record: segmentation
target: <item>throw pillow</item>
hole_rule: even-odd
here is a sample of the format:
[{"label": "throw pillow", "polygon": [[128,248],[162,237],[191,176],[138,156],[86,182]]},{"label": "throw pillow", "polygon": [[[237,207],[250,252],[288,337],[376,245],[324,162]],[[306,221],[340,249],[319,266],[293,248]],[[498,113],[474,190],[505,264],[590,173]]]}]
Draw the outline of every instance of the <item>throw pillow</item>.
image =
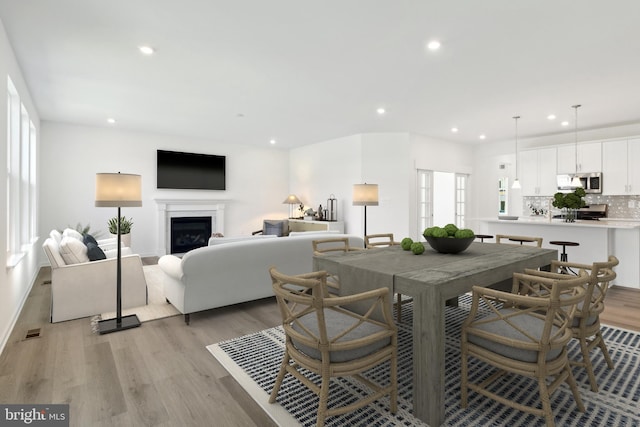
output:
[{"label": "throw pillow", "polygon": [[73,229],[68,228],[63,231],[62,237],[72,237],[80,241],[81,242],[83,242],[83,235],[79,232],[78,231]]},{"label": "throw pillow", "polygon": [[107,258],[105,254],[102,250],[97,244],[92,242],[88,242],[87,244],[86,242],[87,251],[87,255],[90,261],[102,260]]},{"label": "throw pillow", "polygon": [[81,241],[73,237],[65,236],[62,240],[60,244],[60,254],[64,260],[66,265],[88,262],[89,260],[87,253],[87,246]]},{"label": "throw pillow", "polygon": [[59,231],[54,229],[50,232],[50,236],[58,245],[60,244],[62,239],[62,235]]},{"label": "throw pillow", "polygon": [[95,238],[92,236],[88,234],[86,234],[85,236],[84,234],[83,240],[84,244],[88,246],[89,243],[91,243],[97,246],[98,244]]}]

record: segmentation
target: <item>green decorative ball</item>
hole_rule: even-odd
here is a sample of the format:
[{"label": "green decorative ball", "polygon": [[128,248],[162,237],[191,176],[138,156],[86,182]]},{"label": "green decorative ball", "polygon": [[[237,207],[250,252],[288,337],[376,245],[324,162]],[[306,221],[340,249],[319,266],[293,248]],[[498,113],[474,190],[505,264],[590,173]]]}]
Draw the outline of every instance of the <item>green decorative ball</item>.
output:
[{"label": "green decorative ball", "polygon": [[401,240],[401,246],[403,250],[407,251],[411,249],[411,245],[414,243],[412,239],[408,237],[405,238]]},{"label": "green decorative ball", "polygon": [[425,249],[424,245],[420,242],[415,242],[411,244],[410,248],[412,252],[416,255],[418,255],[422,254],[425,250]]}]

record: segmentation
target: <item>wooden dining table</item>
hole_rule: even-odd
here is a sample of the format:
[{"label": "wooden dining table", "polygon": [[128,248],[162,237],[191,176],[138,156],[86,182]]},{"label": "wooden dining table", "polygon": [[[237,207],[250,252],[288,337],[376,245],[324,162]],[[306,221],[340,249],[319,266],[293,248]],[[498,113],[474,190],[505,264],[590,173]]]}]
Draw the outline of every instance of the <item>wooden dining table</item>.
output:
[{"label": "wooden dining table", "polygon": [[558,257],[558,250],[517,245],[474,242],[466,251],[458,254],[441,254],[428,247],[422,255],[415,255],[410,251],[404,251],[398,246],[343,253],[319,254],[314,257],[314,269],[338,275],[340,282],[340,294],[349,295],[380,287],[388,287],[390,292],[411,296],[413,300],[413,415],[432,426],[440,426],[445,420],[445,302],[455,300],[458,296],[469,292],[474,285],[489,286],[508,283],[513,273],[528,268],[537,268],[547,266]]}]

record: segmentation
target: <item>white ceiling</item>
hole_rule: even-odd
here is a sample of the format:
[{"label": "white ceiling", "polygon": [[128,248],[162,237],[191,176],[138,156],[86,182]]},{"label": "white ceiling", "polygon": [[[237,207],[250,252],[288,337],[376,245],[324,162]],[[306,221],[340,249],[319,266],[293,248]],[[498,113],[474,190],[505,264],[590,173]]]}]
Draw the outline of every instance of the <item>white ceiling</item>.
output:
[{"label": "white ceiling", "polygon": [[[478,135],[485,133],[487,142],[514,138],[514,115],[520,115],[519,132],[520,138],[573,131],[573,104],[581,104],[578,127],[585,129],[640,122],[640,0],[542,0],[532,1],[496,0],[326,0],[322,1],[292,0],[0,0],[0,14],[42,120],[105,126],[107,117],[114,117],[118,128],[200,137],[220,142],[267,146],[274,137],[278,147],[288,148],[364,132],[410,132],[452,141],[479,143]],[[144,43],[156,48],[156,55],[143,57],[136,48]],[[438,53],[426,50],[425,44],[435,38],[443,43]],[[380,105],[388,111],[383,117],[375,113]],[[559,121],[570,120],[570,126],[562,128]],[[552,113],[558,116],[554,122],[545,118]],[[450,132],[452,125],[460,129],[456,135]]]}]

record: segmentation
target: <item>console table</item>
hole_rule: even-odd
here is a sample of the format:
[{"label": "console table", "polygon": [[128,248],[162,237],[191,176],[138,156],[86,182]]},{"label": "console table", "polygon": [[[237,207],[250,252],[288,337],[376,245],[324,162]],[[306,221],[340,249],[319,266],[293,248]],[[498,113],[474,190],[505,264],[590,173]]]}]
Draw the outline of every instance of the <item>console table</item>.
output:
[{"label": "console table", "polygon": [[295,232],[318,231],[336,231],[341,234],[345,233],[344,232],[344,222],[340,221],[321,221],[311,220],[293,219],[289,219],[289,230]]}]

